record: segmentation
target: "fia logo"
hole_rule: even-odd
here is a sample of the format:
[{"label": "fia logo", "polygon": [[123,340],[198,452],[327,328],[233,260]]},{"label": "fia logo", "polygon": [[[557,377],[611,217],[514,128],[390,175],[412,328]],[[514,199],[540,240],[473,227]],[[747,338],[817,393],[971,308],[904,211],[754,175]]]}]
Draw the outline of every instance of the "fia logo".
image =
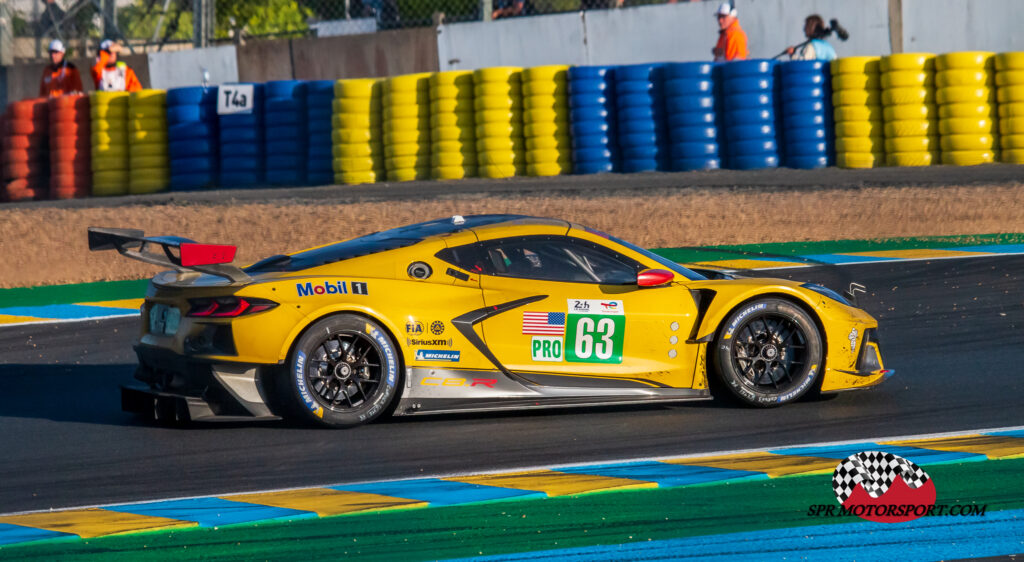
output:
[{"label": "fia logo", "polygon": [[410,321],[405,324],[406,333],[412,335],[423,335],[423,324],[418,321]]},{"label": "fia logo", "polygon": [[573,310],[575,312],[589,312],[590,308],[589,302],[581,300],[574,301]]}]

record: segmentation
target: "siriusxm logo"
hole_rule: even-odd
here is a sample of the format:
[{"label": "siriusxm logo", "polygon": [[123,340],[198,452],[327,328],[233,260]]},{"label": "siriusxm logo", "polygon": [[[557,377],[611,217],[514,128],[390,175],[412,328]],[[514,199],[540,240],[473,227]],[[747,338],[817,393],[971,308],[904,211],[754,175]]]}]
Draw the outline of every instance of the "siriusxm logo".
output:
[{"label": "siriusxm logo", "polygon": [[458,362],[460,359],[460,351],[444,350],[417,350],[414,358],[418,361],[431,361],[454,362]]},{"label": "siriusxm logo", "polygon": [[[329,294],[349,294],[348,283],[345,281],[337,281],[333,282],[325,281],[321,284],[314,285],[312,282],[302,283],[296,283],[296,289],[299,297]],[[351,282],[352,294],[368,295],[366,282]]]}]

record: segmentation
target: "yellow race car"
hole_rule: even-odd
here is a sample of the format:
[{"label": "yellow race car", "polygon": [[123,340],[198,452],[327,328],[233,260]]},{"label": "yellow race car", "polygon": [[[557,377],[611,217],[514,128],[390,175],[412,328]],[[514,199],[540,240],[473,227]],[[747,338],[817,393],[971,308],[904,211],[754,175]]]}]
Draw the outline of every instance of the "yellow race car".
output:
[{"label": "yellow race car", "polygon": [[334,427],[356,426],[386,414],[407,415],[710,399],[714,387],[756,407],[778,406],[808,395],[874,386],[893,373],[883,368],[876,335],[877,321],[834,291],[818,285],[775,279],[710,277],[601,232],[567,221],[511,215],[458,216],[401,227],[286,255],[275,255],[243,268],[232,266],[235,247],[195,243],[178,237],[146,237],[138,230],[89,228],[90,250],[117,250],[123,255],[174,269],[153,277],[143,307],[136,377],[147,386],[122,388],[122,408],[164,420],[299,418]]}]

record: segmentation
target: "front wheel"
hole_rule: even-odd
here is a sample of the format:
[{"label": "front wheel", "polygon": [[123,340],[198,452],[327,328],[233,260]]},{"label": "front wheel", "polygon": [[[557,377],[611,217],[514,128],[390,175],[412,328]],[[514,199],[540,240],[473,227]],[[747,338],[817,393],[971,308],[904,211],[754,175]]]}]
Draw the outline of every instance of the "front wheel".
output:
[{"label": "front wheel", "polygon": [[380,325],[364,317],[351,314],[339,314],[324,318],[312,324],[297,341],[289,357],[281,387],[290,410],[299,418],[331,427],[349,427],[369,422],[385,412],[397,393],[399,381],[399,360],[396,346]]},{"label": "front wheel", "polygon": [[782,299],[766,298],[749,302],[732,313],[725,321],[715,342],[714,359],[717,372],[724,385],[742,402],[759,407],[773,407],[795,401],[815,387],[822,367],[823,352],[822,337],[813,319],[805,310],[791,302]]}]

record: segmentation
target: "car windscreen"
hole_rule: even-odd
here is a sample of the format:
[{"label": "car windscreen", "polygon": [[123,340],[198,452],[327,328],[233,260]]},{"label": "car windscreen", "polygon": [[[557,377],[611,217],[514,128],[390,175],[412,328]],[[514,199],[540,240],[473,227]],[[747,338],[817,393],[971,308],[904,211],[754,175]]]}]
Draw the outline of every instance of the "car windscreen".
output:
[{"label": "car windscreen", "polygon": [[608,239],[645,256],[646,257],[685,277],[686,279],[694,281],[699,280],[706,280],[707,277],[699,273],[689,269],[669,259],[659,255],[628,242],[609,235]]}]

